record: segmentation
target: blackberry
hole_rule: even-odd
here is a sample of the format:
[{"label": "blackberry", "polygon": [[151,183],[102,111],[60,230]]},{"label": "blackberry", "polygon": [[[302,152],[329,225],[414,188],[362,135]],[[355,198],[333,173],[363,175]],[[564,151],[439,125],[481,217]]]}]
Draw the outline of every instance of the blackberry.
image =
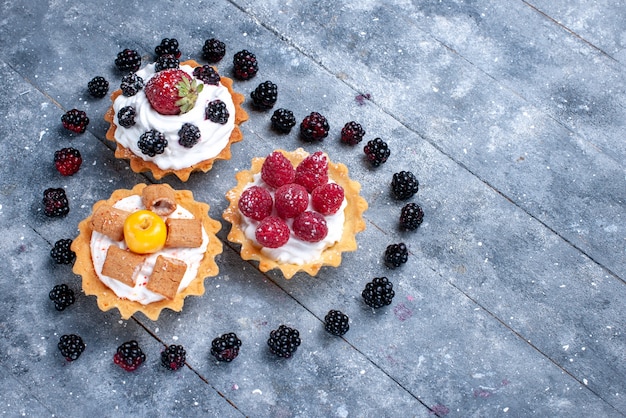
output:
[{"label": "blackberry", "polygon": [[298,330],[289,327],[284,325],[280,325],[279,328],[270,332],[270,336],[267,342],[271,352],[281,357],[290,358],[301,343]]},{"label": "blackberry", "polygon": [[226,44],[217,39],[212,38],[205,41],[202,50],[202,57],[210,63],[216,63],[220,61],[225,55],[226,51]]},{"label": "blackberry", "polygon": [[229,118],[229,113],[227,109],[226,105],[222,100],[217,99],[212,101],[207,104],[205,111],[205,118],[215,123],[222,124],[226,124]]},{"label": "blackberry", "polygon": [[58,285],[55,285],[49,293],[49,297],[54,303],[56,311],[62,311],[71,305],[75,302],[75,296],[73,290],[69,288],[66,284],[62,284]]},{"label": "blackberry", "polygon": [[235,333],[228,333],[215,338],[212,342],[211,354],[219,361],[230,362],[238,356],[240,347],[241,347],[242,343]]},{"label": "blackberry", "polygon": [[144,86],[144,82],[141,77],[134,73],[130,73],[122,77],[120,88],[124,96],[130,97],[136,95]]},{"label": "blackberry", "polygon": [[138,344],[136,340],[130,340],[132,341],[125,342],[118,347],[113,359],[114,363],[121,367],[123,369],[130,372],[136,370],[146,359],[145,355]]},{"label": "blackberry", "polygon": [[370,140],[364,148],[364,151],[368,160],[372,166],[377,167],[381,164],[386,162],[390,155],[390,151],[386,142],[385,142],[380,138],[375,138],[374,140]]},{"label": "blackberry", "polygon": [[385,265],[390,268],[396,268],[407,262],[408,258],[408,249],[404,243],[395,244],[389,245],[386,249],[384,256]]},{"label": "blackberry", "polygon": [[81,337],[75,334],[70,334],[68,335],[62,335],[58,344],[58,348],[63,356],[68,361],[73,361],[79,358],[79,357],[85,349],[85,345]]},{"label": "blackberry", "polygon": [[128,128],[134,125],[135,123],[136,109],[132,106],[125,106],[119,110],[117,115],[118,119],[118,124],[124,128]]},{"label": "blackberry", "polygon": [[355,145],[361,142],[365,134],[365,131],[361,125],[354,121],[352,121],[345,124],[341,132],[341,141],[346,144],[351,145]]},{"label": "blackberry", "polygon": [[71,250],[72,239],[61,239],[56,241],[53,247],[50,251],[51,256],[57,264],[70,264],[74,262],[76,258],[76,254]]},{"label": "blackberry", "polygon": [[182,345],[168,345],[165,350],[161,352],[161,364],[166,368],[174,371],[179,369],[184,366],[186,359],[186,351]]},{"label": "blackberry", "polygon": [[387,277],[378,277],[366,284],[366,286],[362,293],[362,296],[366,304],[373,308],[379,308],[391,304],[393,298],[395,294],[392,283],[388,281]]},{"label": "blackberry", "polygon": [[143,154],[153,157],[158,154],[162,154],[167,146],[168,142],[164,135],[160,132],[153,129],[142,134],[137,144]]},{"label": "blackberry", "polygon": [[277,85],[269,81],[265,81],[257,86],[255,90],[251,92],[251,97],[253,101],[253,107],[260,110],[268,110],[273,107],[277,100]]},{"label": "blackberry", "polygon": [[138,70],[141,66],[141,57],[136,50],[129,49],[125,49],[118,53],[115,60],[115,64],[118,69],[123,72],[134,72]]},{"label": "blackberry", "polygon": [[247,80],[253,78],[257,74],[258,70],[258,63],[255,54],[252,53],[246,50],[238,51],[234,56],[233,60],[234,70],[234,75],[236,79],[243,80]]},{"label": "blackberry", "polygon": [[276,110],[275,110],[271,118],[271,126],[276,130],[282,133],[289,133],[296,124],[296,120],[292,111],[287,109],[281,108]]},{"label": "blackberry", "polygon": [[92,96],[97,98],[101,98],[105,97],[108,92],[109,88],[109,83],[103,76],[97,76],[88,82],[88,88],[89,92]]},{"label": "blackberry", "polygon": [[341,336],[345,334],[349,329],[349,317],[340,311],[336,310],[330,310],[325,317],[325,330],[334,335]]},{"label": "blackberry", "polygon": [[180,63],[179,59],[174,56],[175,55],[168,54],[159,56],[155,62],[155,72],[159,72],[168,69],[177,69],[180,67]]},{"label": "blackberry", "polygon": [[421,207],[415,203],[411,202],[413,203],[409,203],[402,208],[400,217],[399,221],[401,229],[407,231],[412,231],[417,229],[421,224],[423,220],[424,213]]},{"label": "blackberry", "polygon": [[43,196],[44,212],[46,216],[53,217],[58,217],[67,215],[69,212],[69,203],[66,196],[64,189],[60,188],[49,188],[44,191]]},{"label": "blackberry", "polygon": [[329,124],[324,116],[317,112],[312,112],[304,118],[300,125],[300,136],[304,141],[309,142],[316,140],[321,141],[328,136],[329,130]]},{"label": "blackberry", "polygon": [[396,199],[401,200],[407,200],[418,192],[419,183],[415,176],[412,172],[406,171],[400,171],[400,172],[393,174],[393,176],[391,184],[393,193]]},{"label": "blackberry", "polygon": [[196,145],[202,135],[198,127],[190,123],[184,123],[180,130],[178,131],[179,139],[179,144],[186,148],[191,148]]},{"label": "blackberry", "polygon": [[63,127],[73,132],[78,133],[84,133],[89,123],[89,119],[84,111],[76,109],[71,109],[61,116],[61,120]]},{"label": "blackberry", "polygon": [[221,78],[217,71],[209,65],[205,65],[194,68],[193,73],[194,77],[200,80],[205,84],[214,85],[219,85]]},{"label": "blackberry", "polygon": [[179,49],[179,44],[176,38],[164,38],[159,45],[155,47],[155,54],[160,57],[164,55],[171,55],[176,58],[180,58],[181,52]]},{"label": "blackberry", "polygon": [[55,151],[54,156],[54,161],[55,167],[60,174],[64,176],[70,176],[78,172],[82,163],[82,157],[79,150],[71,147],[68,147]]}]

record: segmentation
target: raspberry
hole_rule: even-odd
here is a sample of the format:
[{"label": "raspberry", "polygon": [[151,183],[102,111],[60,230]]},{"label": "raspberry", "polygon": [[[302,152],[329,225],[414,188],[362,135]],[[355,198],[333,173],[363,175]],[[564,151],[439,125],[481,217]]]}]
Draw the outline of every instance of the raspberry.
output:
[{"label": "raspberry", "polygon": [[155,49],[155,54],[159,57],[165,55],[171,55],[176,58],[180,58],[181,52],[179,49],[179,44],[176,38],[168,39],[170,38],[164,38],[161,42]]},{"label": "raspberry", "polygon": [[210,63],[216,63],[220,61],[225,56],[226,50],[226,45],[218,39],[212,38],[205,41],[202,50],[202,57]]},{"label": "raspberry", "polygon": [[384,255],[385,265],[390,268],[396,268],[407,262],[408,258],[408,249],[404,243],[400,243],[398,244],[392,244],[387,247]]},{"label": "raspberry", "polygon": [[131,97],[137,94],[144,86],[144,82],[141,77],[134,73],[130,73],[124,76],[123,76],[121,81],[120,88],[124,96]]},{"label": "raspberry", "polygon": [[67,215],[69,212],[69,203],[66,196],[64,189],[60,188],[49,188],[44,191],[43,196],[44,212],[46,216],[53,217],[58,217]]},{"label": "raspberry", "polygon": [[155,63],[155,71],[158,72],[168,69],[178,69],[180,66],[180,60],[173,55],[169,54],[165,54],[158,57]]},{"label": "raspberry", "polygon": [[322,240],[328,235],[328,227],[324,216],[316,212],[310,211],[305,211],[294,218],[292,228],[295,236],[304,241],[314,243]]},{"label": "raspberry", "polygon": [[327,157],[320,151],[318,151],[308,156],[296,167],[295,182],[304,186],[309,193],[316,187],[328,183],[328,164]]},{"label": "raspberry", "polygon": [[334,335],[341,336],[345,334],[349,329],[349,317],[340,311],[336,310],[330,310],[325,317],[325,330]]},{"label": "raspberry", "polygon": [[211,354],[219,361],[230,362],[238,356],[240,347],[241,347],[242,343],[235,333],[228,333],[215,338],[212,342]]},{"label": "raspberry", "polygon": [[205,110],[205,118],[215,123],[222,124],[226,124],[230,116],[225,103],[218,99],[217,99],[208,103]]},{"label": "raspberry", "polygon": [[312,142],[315,140],[321,141],[328,136],[329,130],[329,124],[324,116],[317,112],[312,112],[304,118],[300,125],[300,135],[301,139],[307,142]]},{"label": "raspberry", "polygon": [[404,200],[408,199],[414,195],[418,192],[419,183],[415,176],[412,172],[404,171],[396,173],[393,176],[391,184],[393,193],[396,199],[400,200]]},{"label": "raspberry", "polygon": [[191,148],[198,143],[201,137],[201,133],[198,127],[190,123],[184,123],[180,130],[178,132],[179,140],[179,144],[186,148]]},{"label": "raspberry", "polygon": [[355,145],[361,142],[365,134],[365,131],[360,124],[354,121],[352,121],[345,124],[341,132],[341,141],[349,145]]},{"label": "raspberry", "polygon": [[131,341],[125,342],[118,347],[113,359],[114,363],[121,367],[123,369],[130,372],[135,370],[146,360],[146,356],[143,352],[138,344],[136,340],[129,340]]},{"label": "raspberry", "polygon": [[288,226],[283,219],[276,216],[266,216],[258,226],[255,233],[255,237],[258,243],[264,247],[273,248],[278,248],[287,243],[290,235],[290,231]]},{"label": "raspberry", "polygon": [[118,119],[118,124],[123,127],[128,128],[134,125],[135,123],[136,109],[132,106],[125,106],[119,110],[117,115]]},{"label": "raspberry", "polygon": [[215,69],[209,65],[205,65],[194,68],[193,72],[193,76],[201,81],[206,84],[211,85],[219,85],[221,78]]},{"label": "raspberry", "polygon": [[387,161],[390,154],[390,151],[387,144],[380,138],[375,138],[374,140],[368,141],[367,145],[364,147],[364,151],[368,160],[372,166],[377,167],[381,164]]},{"label": "raspberry", "polygon": [[288,184],[293,182],[295,178],[295,170],[289,160],[280,152],[274,150],[264,161],[261,171],[261,178],[267,185],[273,188],[277,188],[283,185]]},{"label": "raspberry", "polygon": [[56,241],[53,247],[50,251],[51,256],[57,264],[70,264],[75,261],[76,255],[71,249],[72,239],[61,239]]},{"label": "raspberry", "polygon": [[73,132],[78,133],[84,133],[89,123],[89,119],[84,111],[76,109],[71,109],[64,114],[61,119],[63,127]]},{"label": "raspberry", "polygon": [[164,135],[160,132],[153,129],[143,133],[140,138],[137,144],[143,154],[153,157],[164,152],[168,144],[168,142]]},{"label": "raspberry", "polygon": [[281,357],[290,358],[301,343],[301,339],[299,337],[299,333],[297,329],[291,328],[285,325],[280,325],[279,328],[270,332],[270,336],[267,342],[271,352]]},{"label": "raspberry", "polygon": [[238,207],[244,216],[260,221],[266,217],[271,215],[273,204],[273,200],[269,191],[264,188],[257,186],[252,186],[244,190],[238,202]]},{"label": "raspberry", "polygon": [[255,55],[247,50],[243,50],[236,53],[233,58],[234,71],[234,75],[236,79],[243,80],[247,80],[253,78],[257,74],[258,70],[258,63]]},{"label": "raspberry", "polygon": [[115,60],[115,64],[118,69],[123,72],[134,72],[140,69],[141,63],[141,57],[136,50],[129,49],[125,49],[118,53]]},{"label": "raspberry", "polygon": [[304,187],[295,183],[290,183],[279,187],[275,192],[274,197],[276,211],[279,216],[284,219],[289,218],[293,218],[305,211],[307,209],[309,201],[309,197],[308,193]]},{"label": "raspberry", "polygon": [[166,368],[173,371],[177,370],[184,366],[186,359],[186,351],[182,345],[168,345],[165,350],[161,352],[161,364]]},{"label": "raspberry", "polygon": [[423,220],[424,213],[421,207],[415,203],[409,203],[402,208],[400,218],[400,229],[407,231],[412,231],[417,229],[421,224]]},{"label": "raspberry", "polygon": [[370,283],[367,283],[365,288],[362,293],[362,296],[366,304],[373,308],[379,308],[391,304],[392,300],[395,295],[393,288],[393,284],[385,277],[378,278],[374,278]]},{"label": "raspberry", "polygon": [[49,297],[54,303],[56,311],[62,311],[71,305],[75,302],[75,298],[73,290],[69,288],[66,284],[61,284],[53,287],[53,288],[49,293]]},{"label": "raspberry", "polygon": [[105,97],[108,92],[109,88],[109,83],[103,76],[97,76],[88,82],[88,91],[92,96],[97,98],[101,98]]},{"label": "raspberry", "polygon": [[277,85],[269,81],[265,81],[257,86],[255,90],[251,92],[251,97],[253,101],[253,105],[256,109],[263,110],[267,110],[273,107],[277,100]]},{"label": "raspberry", "polygon": [[80,336],[73,334],[67,335],[62,335],[58,344],[58,348],[63,356],[68,361],[73,361],[79,358],[85,348],[85,344]]},{"label": "raspberry", "polygon": [[271,124],[272,128],[282,133],[289,133],[296,122],[293,112],[287,109],[280,108],[280,109],[275,110],[271,118]]},{"label": "raspberry", "polygon": [[336,213],[342,205],[344,198],[344,190],[338,183],[326,183],[315,188],[311,193],[311,201],[313,209],[322,214],[323,215],[331,215]]}]

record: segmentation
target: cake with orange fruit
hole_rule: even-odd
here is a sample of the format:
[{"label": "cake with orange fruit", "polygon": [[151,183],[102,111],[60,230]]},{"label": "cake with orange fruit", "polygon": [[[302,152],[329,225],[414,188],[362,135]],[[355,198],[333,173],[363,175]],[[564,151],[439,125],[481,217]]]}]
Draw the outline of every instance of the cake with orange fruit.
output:
[{"label": "cake with orange fruit", "polygon": [[357,250],[356,234],[366,229],[362,215],[369,205],[360,195],[360,184],[349,178],[347,166],[332,162],[325,153],[318,151],[310,154],[300,148],[292,152],[276,150],[264,158],[254,158],[250,169],[236,173],[237,185],[226,194],[229,204],[222,216],[232,224],[227,240],[241,245],[242,259],[258,261],[260,270],[264,272],[273,269],[279,269],[285,278],[289,279],[298,272],[303,271],[314,277],[324,265],[338,267],[341,262],[343,252]]},{"label": "cake with orange fruit", "polygon": [[232,79],[220,76],[213,67],[190,60],[181,63],[175,68],[159,68],[158,63],[151,63],[134,73],[130,73],[123,78],[120,89],[111,93],[112,105],[105,114],[105,119],[110,125],[105,137],[117,143],[115,157],[129,160],[131,169],[136,172],[150,171],[157,180],[172,173],[185,182],[193,171],[209,171],[217,159],[231,159],[231,144],[243,140],[239,125],[249,118],[242,106],[244,95],[234,92]]},{"label": "cake with orange fruit", "polygon": [[86,295],[96,295],[99,308],[105,312],[116,307],[124,320],[137,312],[143,312],[149,319],[156,320],[164,307],[180,312],[186,296],[204,294],[204,278],[217,275],[218,267],[214,260],[216,255],[222,253],[222,243],[215,235],[221,228],[221,224],[208,216],[209,205],[194,200],[191,192],[186,190],[175,190],[167,184],[138,184],[132,190],[118,189],[108,199],[95,203],[91,215],[79,223],[79,235],[73,242],[71,248],[77,255],[73,271],[82,276],[82,286]]}]

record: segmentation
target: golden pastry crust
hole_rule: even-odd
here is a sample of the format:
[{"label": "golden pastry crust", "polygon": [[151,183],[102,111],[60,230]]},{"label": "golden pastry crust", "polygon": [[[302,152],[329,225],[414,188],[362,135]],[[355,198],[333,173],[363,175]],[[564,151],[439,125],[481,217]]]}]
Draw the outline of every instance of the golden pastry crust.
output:
[{"label": "golden pastry crust", "polygon": [[[344,211],[345,215],[344,228],[341,240],[323,251],[319,259],[302,265],[283,263],[279,263],[262,254],[261,250],[246,238],[241,226],[241,214],[238,208],[238,201],[243,191],[248,184],[253,181],[253,175],[260,172],[265,158],[252,158],[251,170],[244,170],[236,173],[237,186],[227,192],[226,197],[229,201],[229,207],[223,212],[223,218],[231,223],[231,229],[227,237],[230,242],[241,244],[241,257],[245,260],[255,260],[259,262],[259,269],[264,272],[277,268],[281,271],[285,278],[289,279],[299,271],[303,271],[314,277],[324,265],[338,267],[341,263],[343,251],[353,251],[357,249],[356,234],[364,230],[366,226],[363,217],[363,213],[368,207],[367,201],[359,195],[361,184],[349,178],[347,166],[329,161],[328,166],[329,178],[343,187],[347,205]],[[295,167],[310,154],[300,148],[292,152],[279,150]]]},{"label": "golden pastry crust", "polygon": [[[194,201],[192,192],[187,190],[175,190],[176,202],[193,214],[195,218],[201,220],[209,239],[208,246],[200,265],[195,279],[182,291],[170,300],[166,299],[145,305],[140,303],[119,297],[99,279],[93,265],[90,246],[92,233],[91,222],[91,215],[78,224],[79,234],[73,242],[71,248],[76,254],[76,260],[73,269],[74,273],[82,276],[82,288],[86,295],[93,295],[97,297],[98,306],[103,312],[115,308],[119,309],[122,319],[127,319],[137,312],[141,312],[152,320],[157,320],[162,310],[166,308],[176,311],[181,311],[183,306],[185,297],[192,295],[199,296],[205,293],[204,282],[205,278],[218,275],[219,269],[215,261],[215,256],[222,253],[223,247],[221,241],[216,237],[216,233],[221,229],[221,223],[208,217],[209,205],[205,203]],[[96,202],[93,206],[92,213],[105,204],[112,205],[124,198],[134,195],[140,195],[147,184],[138,184],[132,190],[122,189],[114,191],[109,199]]]},{"label": "golden pastry crust", "polygon": [[[235,106],[235,125],[227,144],[220,152],[217,156],[200,162],[184,169],[161,169],[154,163],[150,161],[146,161],[132,152],[127,148],[115,141],[115,132],[117,128],[114,122],[115,113],[112,104],[105,113],[104,118],[110,125],[105,138],[117,143],[117,147],[114,154],[116,158],[129,160],[131,169],[136,173],[150,171],[154,178],[158,180],[169,174],[175,174],[182,182],[187,181],[191,173],[195,171],[207,172],[211,169],[215,161],[219,159],[228,160],[231,158],[231,145],[242,140],[243,138],[239,125],[248,119],[248,114],[241,106],[245,99],[243,95],[234,91],[232,86],[234,81],[227,77],[221,76],[221,83],[227,88],[231,95]],[[194,68],[201,65],[192,59],[181,63],[181,65],[188,65]],[[112,103],[122,92],[118,89],[111,94]]]}]

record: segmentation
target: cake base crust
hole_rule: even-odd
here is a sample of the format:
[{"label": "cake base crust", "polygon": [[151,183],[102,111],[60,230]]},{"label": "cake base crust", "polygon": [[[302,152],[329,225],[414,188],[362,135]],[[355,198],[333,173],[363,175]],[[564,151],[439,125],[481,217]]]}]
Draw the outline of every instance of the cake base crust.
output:
[{"label": "cake base crust", "polygon": [[[82,287],[85,294],[96,296],[98,306],[103,312],[115,308],[119,309],[122,319],[127,319],[137,312],[141,312],[151,320],[156,321],[164,307],[176,311],[181,311],[183,306],[185,297],[192,295],[197,296],[203,295],[205,291],[204,284],[205,278],[218,275],[219,269],[215,261],[215,256],[222,253],[223,247],[221,241],[216,237],[216,233],[221,229],[221,223],[208,217],[209,205],[205,203],[194,201],[192,192],[187,190],[175,190],[177,204],[191,212],[196,219],[200,219],[209,239],[208,246],[200,265],[195,279],[182,291],[170,300],[166,299],[145,305],[140,303],[119,297],[99,279],[93,265],[90,246],[92,233],[91,222],[91,215],[78,224],[79,234],[73,242],[71,248],[76,254],[76,260],[72,270],[76,274],[82,276]],[[109,199],[96,202],[93,206],[92,213],[96,211],[98,207],[105,204],[112,205],[124,198],[134,195],[140,195],[147,184],[138,184],[132,190],[122,189],[114,191]]]},{"label": "cake base crust", "polygon": [[[291,278],[298,272],[303,271],[314,277],[323,266],[338,267],[341,263],[343,252],[357,250],[356,234],[364,230],[366,226],[363,217],[363,213],[368,207],[367,201],[359,195],[361,184],[349,178],[347,168],[344,164],[328,162],[329,178],[343,187],[347,205],[344,211],[345,215],[344,229],[340,241],[324,250],[319,259],[301,265],[297,264],[279,263],[267,257],[261,252],[261,248],[255,246],[251,241],[247,239],[241,227],[241,214],[238,208],[239,198],[247,185],[253,181],[253,176],[260,172],[265,158],[252,158],[251,170],[244,170],[236,173],[237,186],[226,193],[226,197],[229,201],[229,207],[223,212],[223,218],[231,223],[231,229],[228,235],[228,240],[234,243],[241,244],[241,257],[245,260],[255,260],[259,262],[259,268],[263,273],[273,269],[279,269],[287,280]],[[292,152],[279,150],[295,167],[310,154],[300,148]]]},{"label": "cake base crust", "polygon": [[[235,125],[227,144],[215,157],[202,161],[187,168],[181,169],[161,169],[154,163],[150,161],[146,161],[139,156],[135,155],[132,151],[115,141],[115,132],[117,128],[114,122],[115,113],[112,104],[105,113],[104,118],[110,125],[106,134],[106,138],[116,143],[117,147],[114,154],[117,159],[129,159],[131,169],[136,173],[150,171],[154,178],[158,180],[169,174],[175,174],[182,182],[187,181],[192,172],[197,171],[208,172],[212,167],[214,163],[217,159],[227,160],[231,158],[231,144],[242,141],[243,137],[239,125],[248,119],[248,114],[241,106],[245,99],[243,95],[234,91],[232,86],[234,81],[228,77],[220,76],[222,84],[227,88],[231,95],[235,106]],[[181,63],[181,65],[188,65],[195,68],[201,65],[192,59]],[[123,93],[118,89],[111,94],[111,101],[114,102],[117,97]]]}]

